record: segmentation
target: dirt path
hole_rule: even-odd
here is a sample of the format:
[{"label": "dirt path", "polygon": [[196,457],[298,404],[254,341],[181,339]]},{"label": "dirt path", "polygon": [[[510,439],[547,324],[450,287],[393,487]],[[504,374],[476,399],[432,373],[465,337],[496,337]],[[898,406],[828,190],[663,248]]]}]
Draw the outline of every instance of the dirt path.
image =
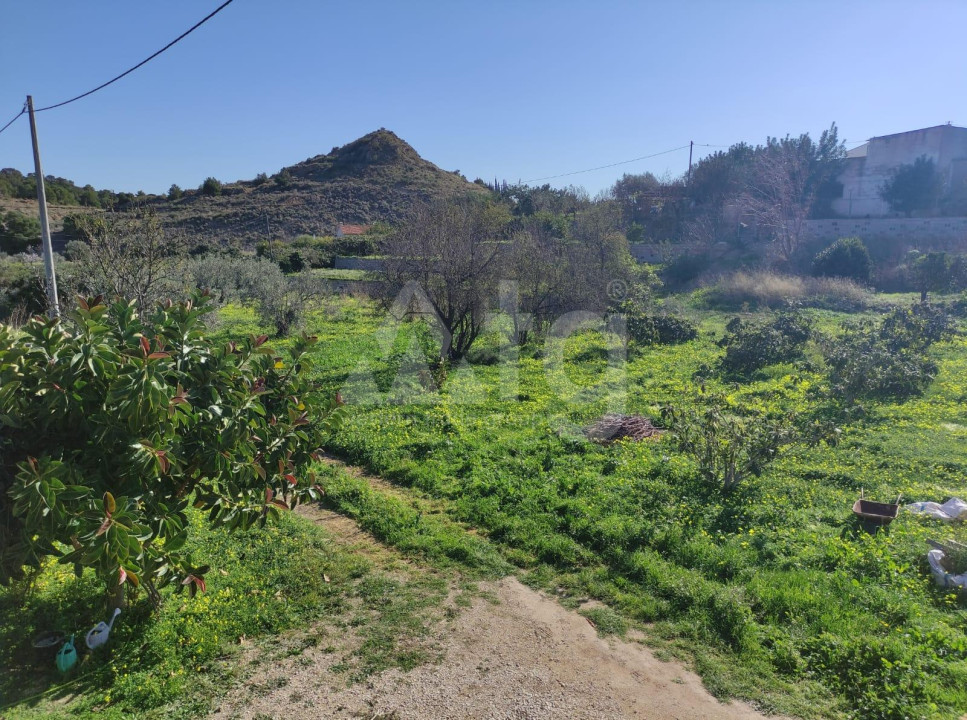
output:
[{"label": "dirt path", "polygon": [[705,690],[699,678],[677,663],[661,661],[641,645],[620,640],[599,638],[586,619],[510,578],[484,585],[483,590],[493,593],[494,601],[481,597],[457,617],[443,638],[444,661],[405,672],[390,670],[348,688],[329,669],[330,658],[324,653],[277,668],[288,679],[284,686],[272,690],[273,682],[264,682],[265,692],[247,699],[243,708],[228,700],[218,717],[307,719],[312,718],[365,718],[369,720],[462,720],[467,719],[510,720],[699,719],[741,720],[764,717],[743,703],[722,704]]},{"label": "dirt path", "polygon": [[[343,675],[334,672],[339,659],[333,648],[310,647],[300,654],[268,663],[221,702],[216,718],[307,720],[311,718],[364,718],[368,720],[538,720],[674,719],[750,720],[765,717],[744,703],[720,703],[703,686],[699,677],[676,662],[661,661],[644,645],[614,638],[602,639],[584,616],[561,607],[556,601],[521,584],[515,577],[482,583],[471,604],[439,619],[430,635],[442,661],[423,665],[407,672],[394,668],[348,686]],[[380,546],[350,520],[328,511],[306,508],[299,511],[320,523],[340,541],[362,548]]]},{"label": "dirt path", "polygon": [[326,701],[331,713],[316,717],[367,717],[432,720],[475,718],[518,720],[533,719],[601,720],[605,718],[712,718],[731,719],[763,717],[746,705],[720,703],[705,690],[699,678],[676,663],[662,662],[640,645],[599,638],[585,618],[528,588],[514,578],[507,578],[489,587],[496,597],[496,604],[480,598],[458,618],[444,643],[446,657],[440,665],[424,666],[408,673],[389,671],[362,687],[352,687],[330,696]]}]

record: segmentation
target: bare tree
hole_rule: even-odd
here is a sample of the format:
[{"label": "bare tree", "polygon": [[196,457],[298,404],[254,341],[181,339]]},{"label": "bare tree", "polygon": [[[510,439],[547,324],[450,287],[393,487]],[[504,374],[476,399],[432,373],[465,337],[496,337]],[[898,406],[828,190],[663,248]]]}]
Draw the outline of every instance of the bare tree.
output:
[{"label": "bare tree", "polygon": [[789,144],[782,145],[776,144],[763,150],[756,156],[740,205],[744,213],[751,217],[759,230],[767,233],[773,242],[778,257],[788,263],[800,245],[804,224],[809,215],[813,197],[809,189],[809,158],[798,148]]},{"label": "bare tree", "polygon": [[800,247],[805,221],[816,211],[820,211],[841,188],[836,181],[845,152],[844,144],[838,140],[838,132],[834,122],[829,129],[823,132],[818,142],[814,142],[807,133],[794,138],[788,136],[782,139],[769,138],[765,146],[756,148],[751,168],[746,177],[745,188],[739,202],[740,209],[753,219],[760,231],[765,231],[773,241],[777,256],[783,261],[789,262]]},{"label": "bare tree", "polygon": [[104,215],[102,223],[92,224],[86,231],[88,249],[80,257],[84,285],[94,292],[136,300],[141,311],[149,308],[156,302],[178,293],[183,289],[188,252],[185,238],[167,233],[154,211],[141,207],[131,212]]},{"label": "bare tree", "polygon": [[501,256],[506,250],[501,237],[509,216],[503,207],[469,199],[455,202],[421,207],[413,214],[412,219],[384,242],[383,251],[387,256],[384,272],[390,301],[410,283],[417,283],[425,294],[446,333],[440,352],[441,359],[457,360],[464,356],[483,329],[488,308],[496,300]]},{"label": "bare tree", "polygon": [[546,223],[533,221],[524,223],[524,227],[512,238],[504,269],[506,278],[515,282],[518,297],[503,303],[503,310],[511,316],[515,340],[519,344],[526,343],[529,332],[540,329],[556,315],[565,311],[569,295],[573,285],[573,267],[569,244],[564,238],[558,237]]}]

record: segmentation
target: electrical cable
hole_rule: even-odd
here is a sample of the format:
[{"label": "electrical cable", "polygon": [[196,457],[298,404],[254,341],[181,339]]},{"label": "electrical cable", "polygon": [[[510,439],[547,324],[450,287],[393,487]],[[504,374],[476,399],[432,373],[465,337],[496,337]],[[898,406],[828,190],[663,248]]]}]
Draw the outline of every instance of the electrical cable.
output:
[{"label": "electrical cable", "polygon": [[4,132],[8,128],[22,115],[25,114],[26,110],[25,107],[20,110],[20,112],[16,115],[5,125],[0,129],[0,133]]},{"label": "electrical cable", "polygon": [[652,154],[597,167],[549,176],[522,181],[524,184],[574,175],[605,169],[656,157],[678,151],[689,148],[688,144],[657,153]]},{"label": "electrical cable", "polygon": [[110,85],[136,70],[167,50],[184,38],[217,14],[235,0],[227,0],[208,15],[172,41],[156,52],[151,55],[147,58],[114,78],[84,93],[65,101],[41,108],[35,110],[34,112],[41,112],[61,107],[74,102],[90,95]]}]

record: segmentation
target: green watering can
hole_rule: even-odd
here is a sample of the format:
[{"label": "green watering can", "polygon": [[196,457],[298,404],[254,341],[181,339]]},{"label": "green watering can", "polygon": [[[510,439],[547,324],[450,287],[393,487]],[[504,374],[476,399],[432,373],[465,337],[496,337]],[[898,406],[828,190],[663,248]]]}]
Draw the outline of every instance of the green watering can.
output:
[{"label": "green watering can", "polygon": [[74,636],[72,635],[59,650],[56,657],[55,662],[57,668],[61,673],[66,673],[74,667],[78,660],[78,655],[74,645]]}]

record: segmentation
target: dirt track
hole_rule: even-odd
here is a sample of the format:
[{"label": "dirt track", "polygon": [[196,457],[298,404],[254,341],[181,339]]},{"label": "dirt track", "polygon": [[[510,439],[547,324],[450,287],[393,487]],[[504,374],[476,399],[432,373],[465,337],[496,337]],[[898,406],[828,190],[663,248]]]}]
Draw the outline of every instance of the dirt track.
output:
[{"label": "dirt track", "polygon": [[[336,658],[331,651],[311,647],[300,654],[265,666],[225,698],[214,717],[301,720],[311,718],[365,718],[369,720],[518,720],[693,719],[733,720],[765,717],[746,704],[719,702],[705,690],[699,678],[676,662],[661,661],[639,643],[600,638],[587,619],[510,577],[482,584],[474,602],[451,619],[439,623],[439,637],[433,638],[444,660],[407,671],[388,670],[349,687],[331,668]],[[327,517],[315,518],[337,535],[348,533],[354,542],[376,543],[347,519],[321,510]]]}]

